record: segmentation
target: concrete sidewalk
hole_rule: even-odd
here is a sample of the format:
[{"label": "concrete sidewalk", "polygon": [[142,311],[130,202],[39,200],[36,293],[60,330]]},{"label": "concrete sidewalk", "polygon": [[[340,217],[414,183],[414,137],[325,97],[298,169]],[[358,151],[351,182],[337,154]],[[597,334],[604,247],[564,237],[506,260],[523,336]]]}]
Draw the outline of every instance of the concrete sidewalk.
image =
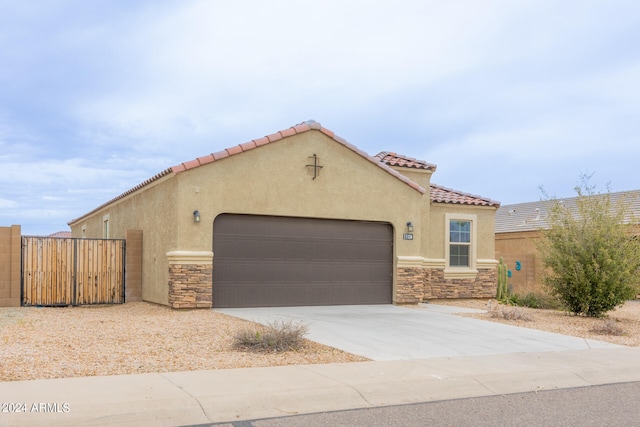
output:
[{"label": "concrete sidewalk", "polygon": [[0,401],[3,405],[2,410],[26,409],[26,412],[14,413],[0,412],[0,426],[63,425],[174,426],[225,422],[317,412],[412,403],[623,382],[640,381],[640,347],[598,349],[407,360],[203,371],[9,382],[0,383]]}]

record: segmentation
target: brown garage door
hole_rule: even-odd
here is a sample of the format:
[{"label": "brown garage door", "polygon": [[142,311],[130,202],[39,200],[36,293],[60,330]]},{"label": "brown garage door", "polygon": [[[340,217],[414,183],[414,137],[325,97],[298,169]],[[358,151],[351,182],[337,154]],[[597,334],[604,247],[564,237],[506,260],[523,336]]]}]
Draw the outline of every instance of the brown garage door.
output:
[{"label": "brown garage door", "polygon": [[214,258],[213,269],[213,304],[217,307],[293,306],[311,305],[374,304],[392,303],[392,249],[393,233],[391,224],[369,222],[226,214],[217,217],[214,222],[213,245]]}]

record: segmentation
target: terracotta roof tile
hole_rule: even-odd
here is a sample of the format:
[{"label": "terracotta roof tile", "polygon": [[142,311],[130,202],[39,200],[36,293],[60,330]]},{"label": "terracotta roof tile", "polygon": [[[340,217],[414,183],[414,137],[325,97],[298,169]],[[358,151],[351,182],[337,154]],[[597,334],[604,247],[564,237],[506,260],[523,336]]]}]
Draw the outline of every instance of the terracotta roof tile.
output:
[{"label": "terracotta roof tile", "polygon": [[196,159],[182,163],[186,169],[191,169],[197,167],[201,165],[199,161]]},{"label": "terracotta roof tile", "polygon": [[[212,154],[215,160],[216,161],[220,160],[224,158],[229,157],[229,153],[225,150],[223,150]],[[179,171],[175,171],[175,167],[174,166],[174,171],[177,172]]]},{"label": "terracotta roof tile", "polygon": [[437,167],[436,165],[425,162],[427,161],[419,160],[392,152],[379,152],[375,157],[379,158],[381,162],[383,162],[390,166],[403,167],[435,171]]},{"label": "terracotta roof tile", "polygon": [[256,140],[256,144],[261,145],[264,143],[258,144],[258,141],[266,140],[265,144],[269,142],[273,142],[279,140],[283,138],[282,132],[277,132],[273,134],[272,134],[260,139]]},{"label": "terracotta roof tile", "polygon": [[166,169],[125,192],[92,210],[84,215],[68,222],[69,226],[70,225],[91,214],[116,201],[121,199],[158,180],[164,177],[173,173],[177,173],[182,171],[186,169],[183,164],[170,168]]},{"label": "terracotta roof tile", "polygon": [[322,127],[320,123],[310,120],[298,124],[292,127],[252,141],[231,147],[221,151],[176,165],[162,172],[82,216],[69,222],[71,224],[100,209],[107,205],[116,201],[167,175],[174,173],[181,173],[208,163],[211,163],[284,138],[312,130],[318,130],[349,149],[353,151],[416,190],[424,194],[427,190],[382,162],[377,158],[370,156],[366,153],[344,139],[334,134],[334,132]]},{"label": "terracotta roof tile", "polygon": [[207,164],[212,162],[215,161],[213,154],[211,154],[204,156],[200,157],[197,159],[201,166],[202,165]]},{"label": "terracotta roof tile", "polygon": [[323,133],[331,138],[335,138],[335,136],[334,132],[330,130],[323,127],[323,128],[320,129]]},{"label": "terracotta roof tile", "polygon": [[500,203],[496,201],[483,197],[462,192],[441,186],[435,184],[431,184],[430,189],[430,197],[432,202],[439,203],[446,203],[481,206],[488,206],[499,207]]},{"label": "terracotta roof tile", "polygon": [[238,154],[242,152],[242,149],[240,145],[235,145],[237,146],[230,147],[225,150],[228,152],[229,156],[234,156],[232,155]]},{"label": "terracotta roof tile", "polygon": [[252,140],[252,141],[244,143],[239,145],[242,151],[248,151],[257,147],[257,140]]},{"label": "terracotta roof tile", "polygon": [[310,125],[307,122],[303,122],[293,127],[296,133],[302,133],[312,129]]},{"label": "terracotta roof tile", "polygon": [[288,128],[279,132],[282,136],[284,138],[295,135],[296,133],[295,129],[292,127]]}]

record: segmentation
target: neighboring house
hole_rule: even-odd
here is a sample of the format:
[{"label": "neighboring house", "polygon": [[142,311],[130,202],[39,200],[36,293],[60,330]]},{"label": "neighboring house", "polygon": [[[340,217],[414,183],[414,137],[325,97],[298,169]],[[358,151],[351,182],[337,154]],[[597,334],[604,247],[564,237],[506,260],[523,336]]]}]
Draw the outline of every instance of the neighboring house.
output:
[{"label": "neighboring house", "polygon": [[411,305],[431,298],[490,298],[495,292],[494,220],[499,203],[429,183],[436,165],[384,151],[373,158],[316,122],[309,121],[279,132],[174,166],[69,223],[74,237],[123,238],[130,230],[142,231],[142,299],[176,308],[394,303]]},{"label": "neighboring house", "polygon": [[[508,205],[504,205],[497,209],[495,227],[495,241],[496,258],[502,258],[506,262],[510,275],[508,282],[514,293],[524,294],[529,293],[539,293],[544,291],[542,280],[543,267],[537,252],[536,242],[541,236],[544,230],[549,228],[548,217],[548,212],[554,205],[555,201],[549,200]],[[626,204],[633,215],[640,219],[640,190],[634,191],[609,193],[612,208],[614,208],[621,202]],[[574,212],[577,212],[576,201],[578,197],[557,199]]]},{"label": "neighboring house", "polygon": [[59,238],[70,238],[72,237],[72,233],[69,231],[58,231],[48,236],[48,237]]}]

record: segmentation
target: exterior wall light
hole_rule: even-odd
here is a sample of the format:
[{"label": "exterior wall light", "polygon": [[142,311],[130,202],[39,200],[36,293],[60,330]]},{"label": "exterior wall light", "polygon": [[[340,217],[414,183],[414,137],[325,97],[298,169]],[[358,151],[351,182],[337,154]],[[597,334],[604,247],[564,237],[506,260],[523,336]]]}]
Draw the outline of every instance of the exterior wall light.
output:
[{"label": "exterior wall light", "polygon": [[406,224],[407,228],[407,232],[409,233],[413,233],[413,226],[412,222],[407,222]]},{"label": "exterior wall light", "polygon": [[201,218],[200,213],[198,210],[195,210],[193,213],[193,219],[194,223],[199,223]]}]

